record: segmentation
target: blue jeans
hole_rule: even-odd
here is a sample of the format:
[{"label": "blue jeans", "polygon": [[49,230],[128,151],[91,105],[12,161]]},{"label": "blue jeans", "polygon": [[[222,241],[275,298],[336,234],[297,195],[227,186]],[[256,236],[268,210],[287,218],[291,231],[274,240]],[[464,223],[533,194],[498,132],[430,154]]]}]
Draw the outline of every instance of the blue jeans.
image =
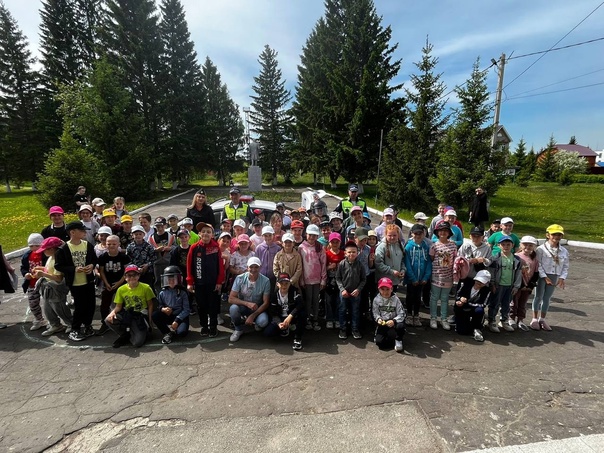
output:
[{"label": "blue jeans", "polygon": [[438,303],[439,299],[441,303],[441,320],[447,320],[448,312],[448,306],[449,294],[452,288],[444,288],[438,287],[431,283],[430,310],[430,316],[432,320],[437,318]]},{"label": "blue jeans", "polygon": [[497,290],[489,299],[489,303],[488,318],[489,322],[495,321],[499,308],[501,311],[500,319],[502,323],[508,319],[510,310],[510,304],[512,297],[512,286],[498,286]]},{"label": "blue jeans", "polygon": [[[247,317],[253,313],[252,310],[245,306],[237,305],[234,304],[230,306],[229,313],[232,321],[235,326],[235,330],[242,331],[244,327],[245,323],[243,317]],[[255,319],[255,323],[257,327],[264,328],[269,324],[269,318],[267,312],[261,312]]]},{"label": "blue jeans", "polygon": [[534,298],[532,304],[533,311],[537,312],[541,311],[541,316],[545,316],[549,308],[551,298],[554,292],[558,279],[558,275],[552,274],[547,274],[547,277],[552,281],[552,285],[547,285],[544,278],[539,278]]},{"label": "blue jeans", "polygon": [[351,313],[351,322],[352,330],[355,331],[359,330],[360,318],[360,303],[361,299],[360,296],[354,297],[351,296],[345,299],[340,293],[339,314],[340,330],[346,330],[346,313],[349,304]]}]

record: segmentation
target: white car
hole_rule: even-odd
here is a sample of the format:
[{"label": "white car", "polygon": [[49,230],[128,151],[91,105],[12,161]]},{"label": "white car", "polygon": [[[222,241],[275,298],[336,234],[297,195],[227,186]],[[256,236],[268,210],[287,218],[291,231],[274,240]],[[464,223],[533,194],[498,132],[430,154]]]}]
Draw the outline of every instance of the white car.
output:
[{"label": "white car", "polygon": [[[270,217],[276,210],[276,203],[271,201],[263,200],[256,200],[252,195],[241,195],[240,200],[248,204],[253,212],[254,209],[262,209],[265,215],[265,219],[270,219]],[[216,223],[216,225],[220,225],[222,213],[225,206],[230,203],[230,199],[222,198],[215,201],[210,205],[213,211]]]}]

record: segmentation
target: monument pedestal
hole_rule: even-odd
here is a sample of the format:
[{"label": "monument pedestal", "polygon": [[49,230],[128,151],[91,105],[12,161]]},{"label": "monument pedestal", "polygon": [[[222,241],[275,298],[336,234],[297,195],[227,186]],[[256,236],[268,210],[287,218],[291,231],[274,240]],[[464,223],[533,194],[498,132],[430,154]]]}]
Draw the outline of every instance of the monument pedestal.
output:
[{"label": "monument pedestal", "polygon": [[251,193],[252,192],[262,191],[262,183],[261,168],[258,166],[249,166],[248,169],[248,187]]}]

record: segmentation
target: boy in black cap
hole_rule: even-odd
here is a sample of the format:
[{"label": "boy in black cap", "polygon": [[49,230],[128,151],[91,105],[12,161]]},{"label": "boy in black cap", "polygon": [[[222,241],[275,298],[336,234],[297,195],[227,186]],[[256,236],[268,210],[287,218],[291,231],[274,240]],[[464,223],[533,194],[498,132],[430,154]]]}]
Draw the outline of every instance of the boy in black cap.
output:
[{"label": "boy in black cap", "polygon": [[305,304],[300,293],[295,286],[291,284],[291,280],[288,273],[280,273],[277,279],[276,290],[272,293],[268,310],[271,321],[264,331],[265,336],[275,336],[279,334],[283,337],[289,336],[290,331],[290,327],[293,323],[295,327],[294,334],[295,338],[292,346],[294,350],[298,350],[302,349],[302,335],[303,335],[307,317],[305,309]]},{"label": "boy in black cap", "polygon": [[94,269],[97,263],[97,257],[93,245],[84,240],[88,228],[80,221],[75,221],[66,225],[66,229],[71,239],[58,249],[55,256],[55,269],[64,274],[66,283],[70,290],[74,301],[74,308],[72,330],[69,335],[69,339],[73,341],[81,341],[95,334],[92,326],[92,322],[96,305],[94,278]]}]

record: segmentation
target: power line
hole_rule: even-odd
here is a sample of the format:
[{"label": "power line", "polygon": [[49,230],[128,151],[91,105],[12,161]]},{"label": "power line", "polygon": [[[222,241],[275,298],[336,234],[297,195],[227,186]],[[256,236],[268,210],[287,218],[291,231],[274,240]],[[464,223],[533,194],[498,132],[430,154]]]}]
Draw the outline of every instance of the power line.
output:
[{"label": "power line", "polygon": [[[467,84],[469,80],[466,80],[466,81],[459,85],[457,85],[451,90],[438,98],[438,100],[439,100],[451,94],[456,90],[462,87]],[[496,62],[493,62],[492,64],[480,72],[482,74],[486,73],[490,68],[496,65]]]},{"label": "power line", "polygon": [[580,78],[589,75],[599,72],[604,71],[604,68],[602,68],[594,71],[566,79],[533,89],[512,95],[511,97],[515,98],[516,97],[524,94],[529,93],[556,85],[562,83]]},{"label": "power line", "polygon": [[557,45],[571,33],[586,20],[597,10],[604,4],[604,2],[602,2],[584,18],[568,32],[554,44],[548,50],[541,54],[539,58],[538,58],[510,82],[503,88],[506,88],[524,74],[532,67],[542,58]]},{"label": "power line", "polygon": [[544,95],[557,93],[562,92],[569,91],[586,88],[600,85],[604,85],[604,81],[599,83],[595,83],[593,84],[576,87],[571,88],[552,91],[548,92],[532,94],[533,95],[517,96],[508,98],[506,101],[514,100],[516,99],[532,97]]},{"label": "power line", "polygon": [[530,56],[534,55],[548,53],[546,52],[561,50],[578,46],[599,41],[604,40],[604,37],[599,37],[601,38],[598,38],[569,45],[556,48],[552,48],[548,50],[535,52],[530,53],[507,58],[507,61],[514,59]]}]

